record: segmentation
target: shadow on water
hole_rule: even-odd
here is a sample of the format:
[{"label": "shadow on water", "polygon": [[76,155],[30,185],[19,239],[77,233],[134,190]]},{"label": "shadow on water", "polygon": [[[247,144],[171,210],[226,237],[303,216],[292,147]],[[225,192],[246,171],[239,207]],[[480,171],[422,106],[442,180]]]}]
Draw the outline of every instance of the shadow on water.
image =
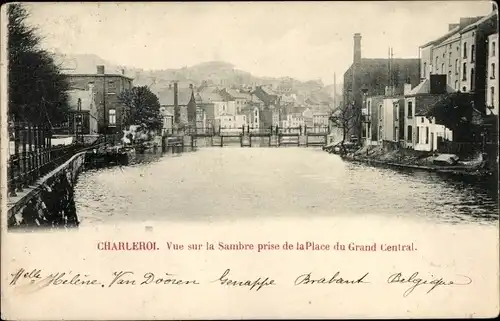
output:
[{"label": "shadow on water", "polygon": [[299,147],[289,148],[235,148],[225,147],[187,148],[139,155],[127,166],[83,173],[75,189],[78,215],[85,225],[127,221],[238,221],[246,219],[252,220],[267,217],[305,217],[362,216],[366,214],[411,218],[418,217],[438,223],[468,223],[491,224],[498,220],[498,192],[492,183],[465,179],[460,180],[449,175],[423,171],[374,167],[363,164],[347,162],[322,152]]},{"label": "shadow on water", "polygon": [[439,191],[434,197],[441,200],[441,206],[446,207],[453,207],[453,213],[446,214],[450,217],[443,217],[444,221],[455,224],[462,222],[470,222],[471,220],[493,222],[499,219],[498,207],[499,193],[497,176],[467,176],[448,173],[431,172],[424,170],[384,166],[378,166],[374,167],[360,163],[348,163],[351,168],[377,169],[386,172],[390,176],[398,176],[404,179],[414,181]]}]

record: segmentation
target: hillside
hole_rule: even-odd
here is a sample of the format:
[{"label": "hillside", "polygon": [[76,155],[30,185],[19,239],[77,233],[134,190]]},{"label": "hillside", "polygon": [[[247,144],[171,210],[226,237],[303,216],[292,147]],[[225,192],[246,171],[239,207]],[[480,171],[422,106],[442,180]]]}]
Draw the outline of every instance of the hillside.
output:
[{"label": "hillside", "polygon": [[[64,69],[65,73],[96,73],[96,65],[104,65],[107,73],[123,73],[127,76],[134,78],[134,85],[145,85],[150,86],[153,92],[157,93],[166,88],[175,80],[179,82],[179,87],[189,87],[190,84],[197,87],[205,83],[208,85],[230,86],[235,85],[271,85],[275,88],[280,87],[289,88],[301,93],[307,93],[319,90],[332,96],[333,92],[331,86],[326,86],[319,80],[314,80],[303,82],[297,80],[290,77],[272,78],[274,77],[257,77],[248,72],[236,68],[233,64],[222,61],[216,61],[204,62],[191,66],[177,69],[147,70],[126,66],[121,66],[105,60],[96,55],[92,54],[64,55],[57,53],[56,59]],[[337,90],[338,95],[341,92]]]}]

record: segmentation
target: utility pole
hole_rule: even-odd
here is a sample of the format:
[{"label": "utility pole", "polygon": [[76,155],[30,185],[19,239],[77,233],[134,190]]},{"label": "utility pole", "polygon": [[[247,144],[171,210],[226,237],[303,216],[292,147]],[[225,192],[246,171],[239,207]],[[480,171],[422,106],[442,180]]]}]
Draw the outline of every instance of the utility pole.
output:
[{"label": "utility pole", "polygon": [[104,118],[103,116],[104,124],[104,131],[106,135],[108,131],[107,120],[106,101],[106,80],[105,71],[103,74],[103,106]]}]

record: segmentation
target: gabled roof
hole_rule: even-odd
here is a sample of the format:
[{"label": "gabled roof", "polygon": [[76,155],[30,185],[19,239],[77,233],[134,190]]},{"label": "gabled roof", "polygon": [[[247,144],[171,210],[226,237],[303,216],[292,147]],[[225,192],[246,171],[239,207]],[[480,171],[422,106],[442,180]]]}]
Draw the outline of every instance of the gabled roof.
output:
[{"label": "gabled roof", "polygon": [[[420,46],[420,48],[424,48],[429,46],[432,45],[439,44],[447,40],[457,33],[459,33],[463,32],[471,26],[474,25],[481,20],[485,18],[480,16],[478,17],[474,17],[462,18],[460,23],[454,28],[452,29],[442,36],[438,38],[428,42],[425,44]],[[462,21],[464,19],[469,22],[474,21],[473,23],[464,25]]]},{"label": "gabled roof", "polygon": [[261,86],[261,89],[268,95],[273,96],[277,95],[277,93],[269,87],[267,86]]},{"label": "gabled roof", "polygon": [[[160,105],[164,105],[169,106],[174,105],[174,92],[173,88],[168,88],[158,93],[158,97],[160,102]],[[191,98],[194,94],[191,88],[178,88],[178,104],[179,106],[183,106],[188,105],[189,101],[190,103]]]},{"label": "gabled roof", "polygon": [[225,89],[228,95],[235,99],[245,99],[250,100],[250,94],[245,92],[240,92],[239,90],[233,89]]},{"label": "gabled roof", "polygon": [[203,103],[210,103],[216,101],[226,101],[228,100],[223,98],[219,93],[217,88],[213,87],[207,87],[198,93],[201,99],[202,104]]},{"label": "gabled roof", "polygon": [[[426,79],[419,84],[419,85],[414,88],[406,95],[404,96],[411,96],[423,94],[430,94],[430,79]],[[446,85],[446,90],[448,93],[452,93],[456,91],[453,88],[448,85]]]},{"label": "gabled roof", "polygon": [[460,33],[464,33],[473,29],[477,27],[481,24],[487,21],[498,14],[496,13],[498,12],[494,11],[489,14],[485,16],[477,21],[467,26],[460,31]]}]

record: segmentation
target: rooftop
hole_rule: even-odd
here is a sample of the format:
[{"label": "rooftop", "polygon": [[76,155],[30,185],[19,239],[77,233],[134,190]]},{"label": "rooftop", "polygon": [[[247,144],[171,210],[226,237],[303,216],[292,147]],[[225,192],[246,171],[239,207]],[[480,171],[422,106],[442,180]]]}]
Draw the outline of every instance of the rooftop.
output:
[{"label": "rooftop", "polygon": [[[411,96],[425,94],[431,94],[430,87],[431,82],[430,79],[426,79],[419,84],[419,85],[414,88],[406,95],[404,96]],[[446,90],[448,93],[452,93],[456,91],[453,88],[448,85],[446,85]]]}]

